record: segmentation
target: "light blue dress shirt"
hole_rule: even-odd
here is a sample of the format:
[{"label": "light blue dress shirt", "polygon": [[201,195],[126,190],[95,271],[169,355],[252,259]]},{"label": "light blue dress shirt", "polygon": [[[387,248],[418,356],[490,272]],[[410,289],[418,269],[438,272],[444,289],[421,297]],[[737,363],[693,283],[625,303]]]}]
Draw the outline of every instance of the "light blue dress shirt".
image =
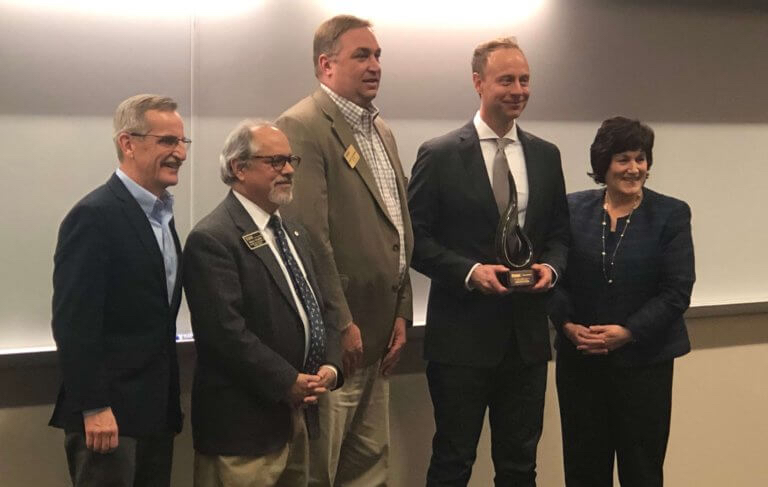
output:
[{"label": "light blue dress shirt", "polygon": [[177,274],[178,256],[170,229],[170,222],[173,217],[173,197],[167,190],[162,197],[158,198],[146,189],[139,185],[118,168],[115,173],[120,179],[145,213],[150,223],[164,261],[165,273],[169,304],[172,300]]}]

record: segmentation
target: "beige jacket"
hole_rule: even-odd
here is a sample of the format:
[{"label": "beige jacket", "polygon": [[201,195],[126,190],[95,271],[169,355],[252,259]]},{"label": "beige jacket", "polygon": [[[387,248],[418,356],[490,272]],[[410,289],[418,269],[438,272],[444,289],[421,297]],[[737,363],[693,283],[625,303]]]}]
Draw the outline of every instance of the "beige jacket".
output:
[{"label": "beige jacket", "polygon": [[[364,351],[363,365],[370,365],[385,354],[396,317],[412,320],[412,293],[408,272],[413,246],[413,236],[406,194],[406,183],[393,134],[379,116],[374,124],[382,139],[396,175],[405,235],[406,265],[402,276],[398,273],[399,255],[399,235],[387,212],[371,168],[357,144],[351,128],[336,105],[319,86],[314,93],[300,101],[281,115],[276,123],[287,135],[294,153],[303,158],[296,173],[293,203],[281,209],[283,213],[301,223],[310,233],[325,304],[336,326],[343,330],[351,321],[358,325],[361,331]],[[344,155],[351,144],[360,157],[354,167],[348,163]]]}]

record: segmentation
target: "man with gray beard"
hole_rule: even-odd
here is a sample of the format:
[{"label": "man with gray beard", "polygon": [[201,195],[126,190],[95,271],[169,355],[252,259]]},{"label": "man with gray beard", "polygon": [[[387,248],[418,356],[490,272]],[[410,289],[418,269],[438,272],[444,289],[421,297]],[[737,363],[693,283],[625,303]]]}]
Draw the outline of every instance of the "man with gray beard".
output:
[{"label": "man with gray beard", "polygon": [[300,164],[284,134],[271,123],[245,120],[228,136],[220,157],[222,180],[232,189],[221,204],[197,224],[187,239],[184,256],[185,276],[184,282],[197,349],[197,360],[192,396],[192,422],[195,453],[195,486],[202,487],[233,485],[298,486],[307,485],[308,439],[317,428],[317,397],[342,384],[339,336],[334,327],[324,327],[323,304],[304,230],[282,219],[278,208],[292,200],[294,168]]}]

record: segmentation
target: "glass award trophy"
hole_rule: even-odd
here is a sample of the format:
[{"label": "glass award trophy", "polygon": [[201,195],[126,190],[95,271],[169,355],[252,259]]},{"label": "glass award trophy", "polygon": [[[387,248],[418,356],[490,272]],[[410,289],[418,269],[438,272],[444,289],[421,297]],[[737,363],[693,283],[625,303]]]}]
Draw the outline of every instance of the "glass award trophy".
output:
[{"label": "glass award trophy", "polygon": [[518,220],[518,213],[517,192],[513,182],[510,177],[511,183],[510,200],[507,208],[501,216],[497,229],[495,241],[496,256],[500,264],[507,266],[510,270],[509,274],[499,275],[500,282],[506,287],[521,287],[530,286],[535,283],[534,271],[530,268],[533,257],[533,248],[529,239],[520,226]]}]

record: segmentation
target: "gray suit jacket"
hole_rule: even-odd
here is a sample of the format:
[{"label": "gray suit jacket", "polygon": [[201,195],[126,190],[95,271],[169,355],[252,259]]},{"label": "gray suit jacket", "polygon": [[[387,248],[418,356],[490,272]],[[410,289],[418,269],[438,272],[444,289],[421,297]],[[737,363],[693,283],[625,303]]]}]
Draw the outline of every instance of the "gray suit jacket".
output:
[{"label": "gray suit jacket", "polygon": [[[364,349],[364,365],[372,364],[385,353],[396,316],[412,320],[412,297],[408,269],[413,246],[413,237],[406,199],[405,180],[392,133],[380,118],[376,119],[375,126],[383,141],[396,176],[405,231],[406,269],[402,277],[398,272],[399,254],[399,237],[395,226],[388,215],[370,166],[356,142],[351,128],[336,105],[319,87],[315,92],[283,113],[276,123],[287,134],[294,152],[303,158],[295,179],[294,201],[280,212],[293,217],[308,229],[312,238],[313,250],[317,255],[318,277],[328,289],[326,305],[337,315],[336,325],[341,328],[353,321],[360,327]],[[354,168],[345,161],[344,152],[352,145],[361,157]]]},{"label": "gray suit jacket", "polygon": [[[185,273],[184,286],[190,310],[197,352],[197,359],[192,396],[192,424],[195,450],[206,454],[259,456],[279,450],[288,441],[291,430],[290,407],[284,400],[302,367],[304,356],[304,328],[287,282],[271,249],[267,244],[251,250],[242,237],[259,229],[231,191],[222,203],[198,223],[188,237],[184,252]],[[283,220],[284,225],[306,270],[310,285],[319,301],[321,296],[303,229]],[[335,328],[327,327],[327,361],[339,369],[337,387],[342,384],[339,337]]]}]

